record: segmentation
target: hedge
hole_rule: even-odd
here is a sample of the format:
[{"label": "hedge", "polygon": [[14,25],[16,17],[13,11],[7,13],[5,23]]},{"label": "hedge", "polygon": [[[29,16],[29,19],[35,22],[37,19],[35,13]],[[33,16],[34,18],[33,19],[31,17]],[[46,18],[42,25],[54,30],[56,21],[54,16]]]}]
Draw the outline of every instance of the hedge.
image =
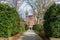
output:
[{"label": "hedge", "polygon": [[1,4],[0,2],[0,37],[4,37],[7,38],[12,36],[18,33],[19,33],[20,29],[20,20],[17,12],[16,9],[11,7],[6,4]]},{"label": "hedge", "polygon": [[38,34],[43,31],[44,31],[43,28],[44,27],[38,24],[34,24],[36,25],[33,25],[33,30]]},{"label": "hedge", "polygon": [[60,37],[60,4],[56,4],[54,3],[47,11],[45,14],[44,19],[45,20],[44,23],[44,29],[46,36],[51,37],[56,37],[56,38]]},{"label": "hedge", "polygon": [[21,30],[19,31],[23,33],[28,30],[28,26],[24,23],[26,22],[23,22],[19,21],[21,22],[20,25],[21,29],[20,27]]}]

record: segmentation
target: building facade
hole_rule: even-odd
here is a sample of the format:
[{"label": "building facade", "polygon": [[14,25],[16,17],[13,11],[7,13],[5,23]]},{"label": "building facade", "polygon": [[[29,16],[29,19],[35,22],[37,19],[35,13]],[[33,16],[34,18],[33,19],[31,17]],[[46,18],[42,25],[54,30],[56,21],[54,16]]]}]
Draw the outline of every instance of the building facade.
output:
[{"label": "building facade", "polygon": [[29,28],[30,29],[32,29],[34,24],[35,24],[35,19],[34,15],[26,15],[26,21],[25,21]]}]

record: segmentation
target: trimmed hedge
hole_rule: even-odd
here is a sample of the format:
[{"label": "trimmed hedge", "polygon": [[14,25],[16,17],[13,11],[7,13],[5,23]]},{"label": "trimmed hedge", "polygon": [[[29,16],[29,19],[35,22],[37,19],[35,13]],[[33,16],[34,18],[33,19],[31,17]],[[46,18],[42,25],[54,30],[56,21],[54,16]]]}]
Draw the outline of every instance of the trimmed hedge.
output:
[{"label": "trimmed hedge", "polygon": [[43,32],[43,26],[39,25],[40,24],[36,24],[34,26],[33,24],[33,29],[38,35],[42,30]]},{"label": "trimmed hedge", "polygon": [[0,4],[0,37],[3,37],[7,38],[16,34],[19,33],[20,29],[20,20],[17,12],[16,9],[9,6],[5,4]]},{"label": "trimmed hedge", "polygon": [[24,33],[27,29],[28,31],[28,26],[22,18],[20,18],[20,28],[21,26],[20,30],[21,28],[20,32]]},{"label": "trimmed hedge", "polygon": [[27,24],[25,24],[25,30],[28,30],[29,29]]},{"label": "trimmed hedge", "polygon": [[23,33],[29,29],[27,24],[26,23],[22,18],[20,15],[20,26],[21,28],[20,27],[21,30],[19,31]]},{"label": "trimmed hedge", "polygon": [[51,37],[58,37],[56,38],[60,37],[60,4],[57,4],[56,6],[55,2],[47,11],[45,14],[44,19],[45,20],[44,23],[44,29],[46,36]]}]

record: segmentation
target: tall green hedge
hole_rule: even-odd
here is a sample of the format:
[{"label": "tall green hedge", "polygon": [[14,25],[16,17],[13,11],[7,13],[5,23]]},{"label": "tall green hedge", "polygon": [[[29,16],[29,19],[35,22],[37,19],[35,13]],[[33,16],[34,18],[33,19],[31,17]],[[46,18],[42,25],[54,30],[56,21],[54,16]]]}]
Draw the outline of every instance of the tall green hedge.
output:
[{"label": "tall green hedge", "polygon": [[0,37],[9,37],[14,35],[18,33],[19,33],[20,29],[20,20],[17,12],[15,8],[13,8],[5,4],[0,4]]},{"label": "tall green hedge", "polygon": [[43,26],[39,25],[40,24],[37,24],[33,25],[33,30],[38,34],[43,31]]},{"label": "tall green hedge", "polygon": [[44,23],[44,29],[46,36],[51,37],[58,37],[56,38],[60,37],[60,4],[56,4],[54,3],[47,11],[45,14],[44,19],[45,20]]},{"label": "tall green hedge", "polygon": [[21,28],[20,32],[24,33],[27,29],[28,31],[28,26],[22,18],[20,16],[20,28],[21,26],[20,30]]}]

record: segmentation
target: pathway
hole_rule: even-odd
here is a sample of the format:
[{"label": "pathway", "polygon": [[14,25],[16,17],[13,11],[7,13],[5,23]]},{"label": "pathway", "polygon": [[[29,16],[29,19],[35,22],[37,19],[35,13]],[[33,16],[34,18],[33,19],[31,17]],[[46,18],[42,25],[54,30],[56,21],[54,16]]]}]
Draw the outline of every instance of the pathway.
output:
[{"label": "pathway", "polygon": [[25,32],[23,36],[22,36],[17,40],[43,40],[36,34],[35,33],[33,30],[27,30],[27,32]]}]

